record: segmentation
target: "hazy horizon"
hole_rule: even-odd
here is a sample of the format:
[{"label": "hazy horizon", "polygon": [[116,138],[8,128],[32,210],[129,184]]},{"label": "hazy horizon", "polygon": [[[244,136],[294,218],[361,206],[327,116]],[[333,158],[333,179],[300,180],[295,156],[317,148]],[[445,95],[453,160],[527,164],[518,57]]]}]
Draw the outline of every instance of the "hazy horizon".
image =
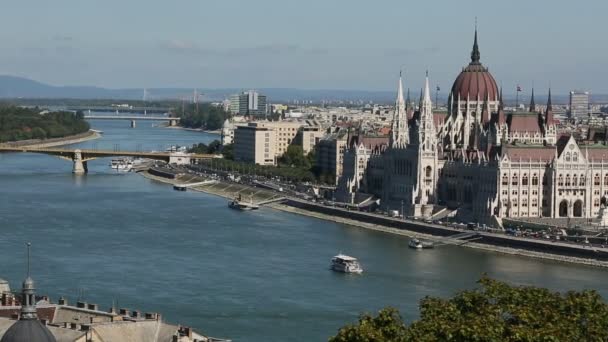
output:
[{"label": "hazy horizon", "polygon": [[[606,49],[602,32],[596,29],[608,9],[608,3],[588,0],[575,4],[561,0],[546,4],[520,0],[489,6],[486,2],[476,1],[407,4],[397,0],[334,2],[312,0],[303,5],[294,1],[267,0],[263,3],[233,0],[221,1],[182,0],[178,3],[153,3],[136,0],[127,3],[115,0],[93,1],[64,0],[61,6],[41,0],[8,0],[10,10],[0,14],[5,27],[19,28],[18,41],[12,29],[0,33],[5,51],[0,57],[0,74],[13,75],[59,86],[93,86],[116,89],[129,88],[276,88],[383,91],[394,91],[400,68],[404,70],[404,85],[414,90],[422,86],[425,70],[429,68],[431,81],[446,93],[463,66],[469,62],[476,15],[478,19],[481,60],[507,92],[511,94],[519,83],[527,93],[534,83],[537,93],[543,94],[550,84],[554,92],[564,94],[573,89],[585,89],[597,94],[608,93],[608,86],[602,81],[608,77],[604,59]],[[28,13],[25,24],[22,16],[14,16],[15,12]]]}]

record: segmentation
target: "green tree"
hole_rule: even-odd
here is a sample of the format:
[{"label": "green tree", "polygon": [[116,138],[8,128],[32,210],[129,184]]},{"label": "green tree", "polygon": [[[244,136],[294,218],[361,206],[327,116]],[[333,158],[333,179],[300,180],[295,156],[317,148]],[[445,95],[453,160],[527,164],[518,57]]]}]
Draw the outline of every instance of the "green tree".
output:
[{"label": "green tree", "polygon": [[480,288],[461,292],[449,299],[426,297],[420,303],[420,319],[407,326],[403,322],[394,309],[384,309],[375,317],[363,315],[358,324],[344,327],[330,341],[334,342],[355,341],[532,341],[608,341],[608,305],[596,291],[590,290],[580,291],[570,291],[563,294],[543,288],[524,286],[513,286],[484,276],[479,282]]},{"label": "green tree", "polygon": [[306,169],[310,169],[311,165],[310,161],[304,154],[302,147],[298,145],[289,145],[285,153],[279,159],[279,163],[288,166],[296,167]]},{"label": "green tree", "polygon": [[224,158],[228,160],[234,160],[234,144],[227,144],[222,147],[222,153]]}]

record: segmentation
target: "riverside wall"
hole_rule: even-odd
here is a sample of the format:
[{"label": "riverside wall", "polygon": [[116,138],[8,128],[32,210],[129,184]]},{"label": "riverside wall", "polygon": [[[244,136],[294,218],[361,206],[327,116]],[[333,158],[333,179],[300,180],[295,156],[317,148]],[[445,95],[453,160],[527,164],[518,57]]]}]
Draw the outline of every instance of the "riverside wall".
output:
[{"label": "riverside wall", "polygon": [[[482,232],[477,232],[479,239],[475,241],[475,245],[485,245],[508,248],[514,250],[522,250],[565,257],[589,259],[600,261],[608,261],[608,248],[602,248],[590,247],[577,244],[550,241],[546,240],[517,237],[501,234]],[[434,236],[445,237],[463,232],[463,230],[427,223],[397,219],[375,215],[357,211],[349,211],[341,208],[329,207],[317,204],[293,199],[289,199],[285,204],[289,206],[303,210],[317,212],[326,215],[388,227]]]}]

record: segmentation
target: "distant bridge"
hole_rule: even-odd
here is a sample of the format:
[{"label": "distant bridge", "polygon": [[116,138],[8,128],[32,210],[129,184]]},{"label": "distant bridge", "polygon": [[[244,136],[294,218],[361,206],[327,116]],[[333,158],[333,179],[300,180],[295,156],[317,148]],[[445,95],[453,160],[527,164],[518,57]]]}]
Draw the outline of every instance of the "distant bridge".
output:
[{"label": "distant bridge", "polygon": [[156,121],[168,121],[170,126],[176,126],[180,118],[178,117],[156,116],[128,115],[116,115],[112,116],[108,115],[85,115],[83,118],[93,120],[131,120],[131,126],[135,128],[135,121],[139,120]]},{"label": "distant bridge", "polygon": [[101,150],[81,149],[37,148],[19,147],[0,147],[0,152],[14,152],[37,153],[57,156],[62,159],[73,161],[73,173],[82,174],[88,172],[87,161],[105,157],[134,157],[165,161],[169,163],[174,162],[183,162],[182,159],[192,160],[209,159],[214,158],[214,155],[208,154],[188,154],[176,152],[144,152],[122,151]]},{"label": "distant bridge", "polygon": [[105,106],[90,107],[80,106],[67,106],[66,109],[72,111],[80,111],[87,112],[85,111],[100,112],[115,112],[138,113],[142,113],[146,112],[151,113],[165,113],[170,112],[173,108],[163,107],[127,107]]}]

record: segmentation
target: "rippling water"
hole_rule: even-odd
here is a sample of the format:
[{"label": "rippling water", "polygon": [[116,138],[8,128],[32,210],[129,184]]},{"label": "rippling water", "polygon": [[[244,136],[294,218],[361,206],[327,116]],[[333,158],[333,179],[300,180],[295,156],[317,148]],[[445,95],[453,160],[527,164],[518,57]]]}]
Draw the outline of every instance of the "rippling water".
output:
[{"label": "rippling water", "polygon": [[[226,200],[201,193],[173,191],[171,187],[148,180],[135,174],[117,174],[108,168],[109,159],[96,160],[89,163],[90,173],[83,177],[71,175],[71,163],[50,156],[29,154],[0,154],[0,277],[9,280],[15,290],[25,275],[25,241],[33,242],[33,275],[40,293],[67,297],[73,302],[79,297],[108,309],[114,300],[118,307],[161,312],[166,320],[192,326],[202,333],[244,341],[322,341],[334,334],[341,325],[355,320],[360,312],[373,311],[388,305],[398,307],[407,320],[416,319],[419,299],[427,295],[449,296],[461,289],[473,287],[482,273],[515,283],[546,286],[556,290],[593,288],[608,296],[608,272],[603,269],[544,261],[447,246],[432,250],[416,251],[408,248],[406,238],[341,225],[264,208],[256,212],[238,212],[228,209]],[[128,121],[99,121],[91,124],[106,133],[101,140],[80,144],[85,147],[111,149],[116,145],[121,149],[161,150],[170,145],[186,145],[214,140],[216,135],[152,127],[151,123],[138,123],[137,129],[130,129]],[[333,273],[327,269],[330,258],[339,251],[357,256],[365,269],[364,275],[352,276]]]}]

